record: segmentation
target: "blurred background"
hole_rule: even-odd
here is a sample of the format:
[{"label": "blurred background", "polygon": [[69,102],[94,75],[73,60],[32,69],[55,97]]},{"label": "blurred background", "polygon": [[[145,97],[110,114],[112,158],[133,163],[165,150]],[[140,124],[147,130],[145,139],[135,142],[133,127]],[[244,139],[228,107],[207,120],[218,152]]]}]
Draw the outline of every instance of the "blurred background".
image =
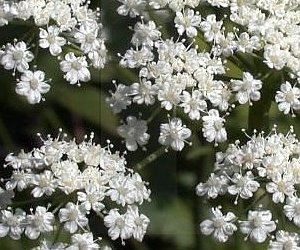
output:
[{"label": "blurred background", "polygon": [[[10,72],[0,68],[1,81],[0,102],[0,158],[2,165],[7,154],[11,152],[17,153],[22,149],[28,151],[35,147],[40,146],[41,142],[36,135],[38,132],[45,136],[49,134],[56,136],[60,127],[71,137],[77,137],[79,141],[87,134],[94,130],[98,142],[105,146],[107,138],[111,140],[116,150],[125,151],[125,146],[116,132],[116,127],[120,125],[120,120],[125,119],[127,115],[138,116],[140,112],[145,120],[159,107],[159,102],[147,109],[141,106],[133,105],[119,116],[113,115],[107,107],[105,101],[109,91],[115,89],[112,80],[129,85],[138,80],[137,72],[119,67],[117,53],[123,54],[129,48],[132,31],[127,27],[134,26],[136,20],[121,16],[116,13],[116,9],[119,5],[118,1],[102,0],[91,0],[93,8],[101,6],[102,11],[101,16],[107,39],[107,47],[109,51],[110,61],[104,70],[92,72],[92,81],[79,87],[70,85],[65,82],[59,69],[58,62],[45,51],[40,51],[36,63],[39,69],[44,70],[49,78],[52,78],[51,91],[45,95],[46,101],[38,105],[32,105],[14,92],[16,81]],[[126,245],[122,246],[120,241],[113,242],[112,249],[145,250],[187,250],[266,249],[268,244],[254,244],[242,241],[242,236],[232,237],[226,244],[218,244],[210,237],[202,236],[199,232],[199,223],[207,217],[209,208],[213,205],[219,204],[214,202],[210,204],[195,195],[195,186],[201,181],[205,181],[213,168],[215,152],[226,148],[227,143],[216,148],[204,141],[200,133],[201,127],[199,123],[191,124],[189,120],[185,120],[193,130],[192,147],[185,147],[184,151],[179,154],[171,151],[159,156],[161,149],[157,141],[159,133],[159,124],[167,120],[166,112],[162,110],[149,125],[150,141],[146,151],[139,150],[133,153],[128,153],[127,158],[128,166],[138,171],[149,184],[152,194],[150,203],[145,202],[141,211],[151,219],[147,234],[143,242],[139,243],[133,240],[126,241]],[[235,109],[228,118],[227,129],[229,136],[229,143],[245,137],[241,131],[242,128],[254,127],[253,120],[260,120],[255,105],[249,115],[249,108],[245,105]],[[271,103],[267,118],[270,124],[275,123],[279,125],[279,130],[286,131],[291,123],[295,128],[295,132],[300,135],[299,119],[285,116],[279,113],[275,104]],[[18,24],[1,27],[0,45],[3,45],[20,37],[32,28]],[[14,250],[29,249],[34,245],[23,237],[22,241],[14,241],[10,239],[0,239],[0,250]],[[171,24],[173,17],[167,18],[152,12],[152,18],[170,34],[175,34]],[[101,236],[107,239],[105,228],[101,227],[102,221],[95,221],[91,227],[97,236]],[[241,76],[241,71],[234,65],[229,65],[229,76],[237,77]],[[233,198],[226,197],[222,199],[223,207],[234,207]],[[10,175],[9,170],[1,168],[1,177],[5,178]],[[247,206],[233,208],[243,214]],[[256,68],[260,70],[267,70],[260,62]],[[268,126],[265,120],[261,120],[259,127]],[[28,195],[16,197],[20,201],[24,200]],[[208,8],[204,11],[216,12],[216,9]],[[158,156],[155,160],[150,156],[154,153]]]}]

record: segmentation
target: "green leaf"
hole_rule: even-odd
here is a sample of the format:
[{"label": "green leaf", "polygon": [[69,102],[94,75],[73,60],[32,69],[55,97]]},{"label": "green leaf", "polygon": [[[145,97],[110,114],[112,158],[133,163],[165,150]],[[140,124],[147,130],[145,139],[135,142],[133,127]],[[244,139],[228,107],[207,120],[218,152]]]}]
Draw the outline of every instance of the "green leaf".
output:
[{"label": "green leaf", "polygon": [[234,78],[242,78],[243,72],[238,66],[231,61],[230,60],[226,60],[225,66],[227,67],[226,76]]}]

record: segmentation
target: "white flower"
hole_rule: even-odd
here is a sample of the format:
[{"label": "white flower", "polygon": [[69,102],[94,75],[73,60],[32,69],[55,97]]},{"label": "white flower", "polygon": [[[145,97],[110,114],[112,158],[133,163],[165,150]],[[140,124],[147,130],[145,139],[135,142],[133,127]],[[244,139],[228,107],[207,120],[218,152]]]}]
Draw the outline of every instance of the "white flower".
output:
[{"label": "white flower", "polygon": [[248,213],[248,220],[246,221],[240,221],[240,229],[242,233],[247,235],[246,238],[250,237],[250,239],[256,242],[260,243],[264,242],[269,234],[270,233],[276,230],[276,225],[274,221],[272,221],[272,214],[269,210],[261,211],[254,211],[250,210]]},{"label": "white flower", "polygon": [[89,232],[81,234],[76,234],[72,235],[71,240],[71,244],[70,246],[65,249],[67,250],[93,250],[100,249],[100,246],[96,243],[95,243],[93,238],[93,234]]},{"label": "white flower", "polygon": [[289,174],[282,174],[278,173],[273,176],[272,180],[273,181],[266,184],[266,189],[269,193],[273,193],[272,200],[276,203],[283,203],[286,195],[288,197],[293,195],[295,191],[294,184],[294,179],[293,175]]},{"label": "white flower", "polygon": [[66,39],[62,37],[59,36],[59,35],[61,31],[58,27],[53,25],[48,27],[47,30],[40,28],[40,32],[39,35],[40,39],[39,42],[39,46],[42,48],[49,48],[51,55],[55,56],[59,55],[62,51],[62,48],[60,48],[66,44]]},{"label": "white flower", "polygon": [[51,212],[47,212],[47,210],[45,207],[37,206],[36,209],[35,214],[27,215],[27,221],[28,225],[26,226],[25,233],[28,238],[33,240],[38,238],[39,237],[41,233],[50,232],[54,230],[53,224],[54,220],[54,216]]},{"label": "white flower", "polygon": [[130,195],[133,197],[135,202],[139,204],[142,204],[144,200],[149,200],[150,194],[151,194],[151,190],[147,189],[146,185],[147,185],[142,179],[140,175],[137,173],[135,173],[131,175],[131,178],[133,186],[134,187]]},{"label": "white flower", "polygon": [[248,102],[251,104],[251,101],[257,101],[260,99],[261,95],[259,91],[262,87],[262,82],[259,80],[255,80],[251,74],[247,72],[243,72],[243,79],[242,81],[238,80],[231,80],[232,88],[232,90],[237,92],[236,97],[238,101],[240,104],[244,104]]},{"label": "white flower", "polygon": [[105,191],[104,187],[99,186],[99,187],[93,185],[89,185],[85,188],[85,192],[79,192],[77,193],[78,197],[78,201],[81,202],[81,203],[87,211],[90,211],[92,208],[95,212],[99,212],[105,207],[103,203],[102,202],[105,197]]},{"label": "white flower", "polygon": [[0,61],[4,68],[8,70],[17,70],[22,73],[23,72],[29,69],[29,65],[28,63],[32,61],[34,59],[34,55],[28,49],[25,42],[21,41],[14,45],[10,44],[5,45],[5,50],[3,54],[0,57]]},{"label": "white flower", "polygon": [[258,182],[254,180],[254,176],[252,172],[248,170],[244,176],[238,173],[235,173],[231,179],[231,181],[235,184],[228,187],[228,193],[229,193],[233,195],[237,195],[237,198],[240,197],[243,199],[248,199],[252,197],[254,192],[256,192],[260,185]]},{"label": "white flower", "polygon": [[145,0],[117,0],[123,4],[124,5],[119,6],[117,9],[118,14],[121,15],[125,16],[129,14],[129,16],[133,18],[139,15],[142,10],[143,10],[146,3]]},{"label": "white flower", "polygon": [[206,17],[206,21],[202,21],[200,25],[200,26],[204,33],[206,40],[210,42],[214,40],[217,40],[220,35],[221,37],[221,30],[223,22],[224,21],[216,21],[216,15],[212,14]]},{"label": "white flower", "polygon": [[64,76],[66,80],[72,84],[77,84],[81,82],[87,82],[89,81],[91,77],[90,73],[88,69],[88,64],[86,60],[85,56],[78,57],[77,58],[73,52],[69,52],[69,53],[65,55],[65,61],[64,59],[61,63],[60,61],[60,67],[62,71],[66,73]]},{"label": "white flower", "polygon": [[293,221],[296,226],[300,227],[300,198],[293,196],[287,198],[286,205],[284,205],[284,213],[287,218],[291,221]]},{"label": "white flower", "polygon": [[286,64],[287,62],[288,57],[289,59],[290,54],[288,51],[288,50],[281,49],[279,44],[274,44],[276,45],[269,45],[265,46],[264,51],[264,56],[265,60],[264,61],[268,66],[268,67],[277,69],[278,70],[282,69]]},{"label": "white flower", "polygon": [[197,36],[197,29],[194,27],[199,27],[201,22],[201,17],[198,12],[194,13],[194,10],[188,8],[181,12],[176,12],[176,16],[174,20],[175,26],[176,27],[179,34],[180,35],[182,35],[184,32],[185,31],[187,36],[189,37],[193,37]]},{"label": "white flower", "polygon": [[59,211],[59,218],[60,222],[64,222],[64,229],[72,234],[76,232],[78,229],[78,227],[82,228],[88,224],[88,220],[85,215],[86,211],[82,205],[77,205],[71,202],[68,202],[65,207],[66,208],[61,208]]},{"label": "white flower", "polygon": [[134,30],[135,32],[132,37],[131,42],[132,44],[136,45],[140,45],[144,44],[149,46],[153,46],[154,42],[155,41],[159,39],[161,35],[161,32],[158,30],[154,21],[151,20],[147,23],[142,22],[137,22],[134,27]]},{"label": "white flower", "polygon": [[134,198],[131,193],[134,189],[133,183],[131,179],[127,177],[122,175],[119,175],[109,181],[109,184],[110,188],[106,193],[106,195],[110,196],[111,200],[117,202],[115,203],[120,204],[125,207],[125,204],[133,204],[134,202]]},{"label": "white flower", "polygon": [[112,238],[110,239],[115,240],[120,237],[120,238],[124,243],[124,239],[127,239],[131,237],[133,230],[134,225],[130,219],[126,215],[121,215],[118,211],[117,209],[111,209],[108,214],[104,217],[104,223],[107,228],[108,226],[108,235]]},{"label": "white flower", "polygon": [[202,92],[198,90],[194,90],[191,95],[188,91],[183,91],[182,94],[181,98],[182,104],[179,105],[184,108],[184,113],[188,113],[191,120],[199,120],[201,115],[200,111],[202,112],[207,109],[207,104],[205,100],[203,98]]},{"label": "white flower", "polygon": [[191,135],[191,130],[185,127],[187,126],[183,125],[182,126],[182,122],[180,118],[175,117],[170,120],[169,119],[169,123],[163,124],[160,125],[160,135],[158,141],[163,145],[168,146],[170,145],[173,150],[177,151],[181,151],[183,148],[186,141]]},{"label": "white flower", "polygon": [[42,100],[42,96],[41,94],[47,93],[50,89],[50,85],[45,82],[45,73],[39,70],[34,72],[29,70],[27,70],[21,75],[21,79],[17,84],[16,89],[16,93],[20,95],[26,96],[27,99],[30,104],[34,104],[38,103]]},{"label": "white flower", "polygon": [[23,234],[24,229],[25,215],[27,214],[21,209],[17,208],[14,214],[12,211],[8,210],[2,210],[0,216],[0,238],[4,237],[8,235],[13,239],[18,241],[21,237],[22,232]]},{"label": "white flower", "polygon": [[80,48],[84,53],[88,53],[92,51],[97,49],[100,45],[100,39],[96,38],[98,37],[99,27],[97,23],[91,22],[85,22],[80,26],[79,31],[74,34],[74,38],[77,40],[75,41],[81,44]]},{"label": "white flower", "polygon": [[203,122],[203,126],[202,131],[204,136],[208,142],[210,142],[215,141],[216,143],[221,142],[223,142],[227,140],[227,133],[224,127],[224,125],[225,119],[220,117],[219,114],[218,110],[214,109],[212,109],[208,111],[208,115],[202,117]]},{"label": "white flower", "polygon": [[280,89],[280,91],[277,91],[276,94],[275,99],[278,104],[278,106],[279,110],[283,112],[285,114],[287,114],[291,111],[293,114],[293,110],[299,110],[300,108],[300,99],[299,101],[300,95],[300,89],[297,87],[292,87],[290,83],[287,80],[285,83],[281,84]]},{"label": "white flower", "polygon": [[46,170],[42,173],[34,175],[32,182],[36,187],[31,191],[32,194],[35,198],[43,196],[45,193],[47,196],[51,196],[54,191],[55,193],[55,190],[57,186],[57,182],[55,178],[54,177],[52,172],[48,170]]},{"label": "white flower", "polygon": [[128,206],[128,208],[126,213],[127,219],[128,217],[129,224],[133,225],[133,229],[132,233],[134,238],[139,241],[142,242],[144,236],[146,232],[147,227],[150,222],[149,218],[142,214],[139,214],[138,207],[136,206]]},{"label": "white flower", "polygon": [[143,78],[140,83],[134,83],[131,85],[132,95],[134,96],[133,98],[133,102],[139,104],[151,105],[154,104],[155,100],[155,96],[157,93],[157,86],[151,84],[151,81],[147,81],[147,80]]},{"label": "white flower", "polygon": [[[53,243],[53,241],[48,241],[45,239],[43,239],[38,247],[33,248],[30,250],[65,250],[65,249],[67,245],[67,244],[59,242]],[[77,248],[76,250],[78,250]]]},{"label": "white flower", "polygon": [[227,189],[227,185],[228,179],[224,176],[223,175],[219,176],[213,173],[212,172],[210,176],[208,179],[205,183],[199,183],[196,187],[196,194],[199,196],[204,196],[206,193],[208,198],[211,198],[216,199],[219,194],[223,194],[225,193]]},{"label": "white flower", "polygon": [[158,95],[157,97],[160,102],[161,100],[161,107],[165,108],[166,110],[170,110],[180,102],[180,98],[181,88],[178,84],[170,83],[171,82],[166,82],[162,85],[161,85],[158,91]]},{"label": "white flower", "polygon": [[230,212],[225,215],[224,216],[219,208],[212,208],[211,211],[211,215],[210,219],[205,220],[200,224],[200,228],[201,232],[205,235],[209,235],[213,233],[214,238],[220,242],[226,242],[231,235],[237,230],[237,228],[235,224],[233,224],[237,217],[231,212]]},{"label": "white flower", "polygon": [[117,130],[118,134],[125,139],[126,144],[126,148],[131,151],[133,151],[137,150],[138,146],[143,146],[147,144],[150,137],[150,135],[146,132],[148,128],[147,126],[147,122],[143,120],[139,120],[135,117],[129,115],[126,119],[127,123],[118,127]]},{"label": "white flower", "polygon": [[268,245],[268,250],[300,250],[299,243],[299,235],[295,233],[290,233],[282,230],[278,230],[280,231],[276,232],[276,239],[275,241],[271,240],[269,246]]},{"label": "white flower", "polygon": [[118,84],[115,93],[111,93],[112,96],[111,97],[106,99],[106,101],[107,103],[114,113],[119,113],[123,110],[121,109],[125,109],[131,104],[131,100],[130,96],[131,92],[131,88],[123,84]]}]

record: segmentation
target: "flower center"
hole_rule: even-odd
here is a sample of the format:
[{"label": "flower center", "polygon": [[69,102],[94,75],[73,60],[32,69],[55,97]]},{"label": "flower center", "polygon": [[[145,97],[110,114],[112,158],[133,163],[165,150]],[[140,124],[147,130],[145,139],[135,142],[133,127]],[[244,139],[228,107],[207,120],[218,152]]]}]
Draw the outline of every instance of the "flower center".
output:
[{"label": "flower center", "polygon": [[18,50],[13,53],[13,57],[15,61],[19,61],[23,59],[24,55],[24,52],[20,50]]},{"label": "flower center", "polygon": [[36,90],[37,89],[39,85],[39,81],[37,79],[33,78],[30,82],[30,87],[34,90]]},{"label": "flower center", "polygon": [[125,221],[121,218],[117,218],[115,222],[115,225],[119,228],[121,229],[125,227]]},{"label": "flower center", "polygon": [[260,217],[255,217],[253,220],[253,224],[255,228],[261,227],[262,225],[262,221]]},{"label": "flower center", "polygon": [[215,219],[214,223],[214,227],[219,228],[223,226],[225,222],[222,216],[221,218],[219,218]]}]

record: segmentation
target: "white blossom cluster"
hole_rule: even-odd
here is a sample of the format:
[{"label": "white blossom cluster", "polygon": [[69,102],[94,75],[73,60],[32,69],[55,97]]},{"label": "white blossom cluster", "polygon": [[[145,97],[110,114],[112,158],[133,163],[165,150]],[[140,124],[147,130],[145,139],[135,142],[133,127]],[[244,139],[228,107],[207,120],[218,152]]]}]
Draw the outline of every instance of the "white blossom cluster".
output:
[{"label": "white blossom cluster", "polygon": [[[220,143],[227,140],[227,135],[225,127],[225,119],[235,106],[252,103],[261,99],[261,90],[263,86],[263,81],[271,74],[264,72],[253,76],[244,59],[237,56],[244,54],[259,60],[275,71],[280,71],[288,73],[288,77],[282,77],[280,89],[272,95],[278,105],[279,110],[286,114],[290,113],[294,116],[296,111],[300,109],[300,89],[298,85],[298,77],[300,70],[299,38],[300,24],[298,2],[294,0],[278,1],[270,1],[202,0],[153,0],[149,1],[139,0],[117,0],[122,4],[116,9],[119,15],[128,15],[137,20],[133,28],[133,33],[131,41],[132,46],[123,55],[119,54],[121,66],[138,72],[139,81],[132,84],[118,84],[116,88],[108,102],[114,113],[118,113],[133,104],[152,106],[158,101],[161,108],[169,112],[177,113],[183,111],[192,121],[199,121],[204,136],[208,142]],[[148,12],[149,11],[163,11],[166,16],[173,19],[173,24],[178,34],[172,35],[168,37]],[[221,13],[229,13],[219,19],[216,14],[200,15],[201,9],[207,3],[216,7]],[[241,75],[233,77],[228,74],[228,61],[243,65]],[[199,48],[197,39],[201,39],[209,48]],[[136,142],[131,145],[126,143],[128,150],[136,150]],[[149,135],[137,144],[143,147],[148,140]],[[180,150],[184,147],[171,147],[176,150]],[[129,137],[121,133],[127,142]]]},{"label": "white blossom cluster", "polygon": [[[97,69],[103,68],[107,57],[107,51],[104,42],[102,27],[100,20],[100,8],[95,11],[89,8],[89,1],[83,0],[39,0],[3,1],[0,1],[0,26],[6,25],[12,22],[27,22],[33,27],[38,27],[39,31],[34,30],[30,32],[28,40],[21,40],[15,39],[13,43],[6,44],[0,51],[0,64],[7,70],[13,70],[13,75],[18,74],[16,92],[21,95],[26,97],[29,103],[34,104],[39,103],[43,98],[42,96],[50,90],[49,80],[45,80],[45,73],[37,68],[34,64],[35,59],[38,55],[38,49],[48,49],[51,55],[57,58],[60,63],[60,68],[66,80],[71,84],[79,84],[83,82],[88,82],[91,78],[89,67]],[[31,48],[35,48],[33,53]]]},{"label": "white blossom cluster", "polygon": [[[92,133],[89,139],[86,135],[84,142],[78,143],[73,140],[67,140],[65,135],[53,138],[49,135],[40,148],[35,148],[27,153],[21,151],[18,155],[10,154],[6,157],[6,163],[5,167],[9,167],[12,171],[11,177],[3,181],[6,190],[0,189],[0,237],[8,236],[17,241],[23,234],[32,240],[41,240],[41,246],[33,249],[60,249],[73,250],[78,249],[87,250],[108,248],[100,247],[102,239],[94,240],[95,235],[90,231],[89,222],[91,216],[98,216],[103,223],[108,229],[108,236],[113,240],[120,238],[123,244],[126,239],[133,238],[141,242],[150,221],[146,215],[139,213],[139,207],[145,200],[149,201],[150,191],[147,187],[147,183],[143,181],[140,175],[127,167],[125,157],[118,152],[112,153],[113,145],[109,143],[105,148],[93,142],[94,135]],[[34,199],[29,212],[17,207],[12,200],[18,193],[28,190]],[[50,232],[55,233],[60,226],[71,235],[70,243],[51,242],[47,237]],[[45,200],[50,202],[47,206],[35,203]],[[53,248],[54,243],[60,247]]]},{"label": "white blossom cluster", "polygon": [[[153,20],[143,17],[135,24],[131,41],[132,47],[121,56],[120,65],[126,68],[138,70],[139,81],[130,85],[118,84],[116,88],[108,102],[113,112],[118,113],[125,109],[132,104],[144,105],[148,106],[154,105],[157,100],[162,108],[168,112],[182,110],[190,120],[202,122],[202,132],[207,141],[217,144],[227,140],[227,133],[225,127],[225,118],[237,104],[248,104],[252,106],[252,102],[257,101],[261,98],[261,90],[263,83],[249,72],[245,72],[238,78],[226,77],[227,72],[226,57],[233,54],[234,48],[230,49],[226,52],[219,53],[216,49],[220,39],[226,40],[225,31],[222,20],[217,20],[216,15],[212,14],[202,18],[197,11],[192,9],[198,6],[199,1],[164,1],[165,4],[158,5],[163,1],[151,1],[146,8],[146,1],[119,1],[123,3],[118,9],[118,13],[122,15],[138,16],[145,12],[147,8],[153,8],[164,7],[168,3],[170,8],[176,12],[174,24],[178,31],[179,38],[163,38],[160,29]],[[184,34],[189,38],[197,37],[198,31],[202,32],[207,42],[214,43],[210,51],[200,51],[194,40],[190,41],[185,38]],[[183,146],[180,142],[180,146],[170,146],[176,150],[182,150]],[[127,144],[127,149],[136,151],[136,145],[132,146]],[[259,43],[255,43],[251,49],[260,49]],[[189,130],[181,141],[187,139],[191,133]],[[122,132],[121,136],[128,139],[130,137]],[[143,142],[138,144],[142,146],[146,144],[148,137]],[[171,145],[171,143],[163,142],[162,145]],[[229,35],[236,39],[233,33]],[[175,115],[172,119],[179,119]],[[175,8],[175,2],[179,4]]]},{"label": "white blossom cluster", "polygon": [[[292,247],[287,249],[298,249],[300,245],[299,235],[295,232],[288,232],[280,230],[276,231],[277,227],[281,228],[286,231],[285,226],[281,225],[279,213],[272,214],[272,207],[279,210],[284,216],[296,226],[300,228],[300,200],[297,188],[300,182],[300,143],[293,132],[292,127],[287,134],[278,133],[275,126],[271,134],[266,135],[262,132],[258,134],[254,133],[245,144],[241,144],[238,140],[235,144],[230,144],[225,152],[218,152],[216,156],[215,169],[206,182],[198,184],[196,188],[197,195],[201,196],[205,196],[209,199],[215,199],[219,196],[226,195],[235,197],[234,204],[238,204],[240,199],[246,200],[250,200],[251,206],[248,211],[247,220],[238,220],[237,216],[230,212],[225,215],[223,215],[219,207],[212,209],[212,215],[210,219],[203,221],[200,225],[201,232],[206,235],[213,234],[214,238],[220,242],[224,242],[237,231],[238,223],[242,233],[255,242],[263,242],[269,237],[273,238],[270,242],[269,249],[286,249],[281,246],[286,244]],[[264,204],[262,199],[268,199],[268,202]],[[264,210],[263,206],[267,206],[270,210]],[[271,233],[276,233],[276,237],[271,237]],[[246,216],[241,213],[240,217]],[[272,218],[277,216],[278,220]]]}]

